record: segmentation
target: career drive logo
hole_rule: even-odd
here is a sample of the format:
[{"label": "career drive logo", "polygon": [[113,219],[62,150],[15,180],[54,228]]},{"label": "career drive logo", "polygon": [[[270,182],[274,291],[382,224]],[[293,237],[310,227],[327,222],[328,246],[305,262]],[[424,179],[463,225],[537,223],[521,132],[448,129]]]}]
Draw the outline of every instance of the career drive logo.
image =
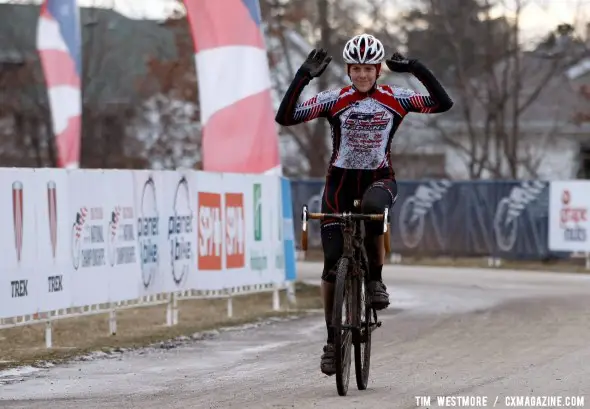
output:
[{"label": "career drive logo", "polygon": [[585,225],[588,223],[588,208],[581,206],[575,206],[572,193],[568,189],[564,189],[561,195],[561,205],[559,221],[560,221],[560,227],[563,231],[565,242],[585,242],[587,239],[587,230]]}]

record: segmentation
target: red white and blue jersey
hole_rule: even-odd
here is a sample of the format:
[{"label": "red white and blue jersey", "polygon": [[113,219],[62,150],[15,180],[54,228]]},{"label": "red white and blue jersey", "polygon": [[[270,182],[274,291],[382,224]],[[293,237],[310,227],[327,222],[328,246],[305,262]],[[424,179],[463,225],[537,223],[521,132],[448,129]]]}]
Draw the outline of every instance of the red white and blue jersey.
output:
[{"label": "red white and blue jersey", "polygon": [[301,103],[296,102],[304,87],[310,81],[309,77],[298,73],[286,94],[275,119],[278,123],[288,126],[310,121],[317,118],[326,118],[331,125],[333,146],[330,166],[345,169],[370,170],[391,169],[390,150],[391,143],[396,131],[408,113],[437,113],[447,111],[453,103],[437,81],[434,87],[430,80],[422,81],[430,89],[430,95],[419,94],[409,89],[387,85],[377,85],[367,93],[361,93],[351,86],[321,92],[308,100]]}]

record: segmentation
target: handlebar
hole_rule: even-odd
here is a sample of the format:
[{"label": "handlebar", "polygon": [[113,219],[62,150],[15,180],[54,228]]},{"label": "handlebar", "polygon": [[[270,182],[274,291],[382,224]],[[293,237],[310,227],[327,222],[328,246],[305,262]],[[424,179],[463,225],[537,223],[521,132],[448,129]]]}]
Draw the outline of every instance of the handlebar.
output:
[{"label": "handlebar", "polygon": [[349,212],[345,212],[341,213],[307,213],[307,219],[310,220],[314,219],[317,220],[323,220],[332,218],[341,219],[361,220],[372,221],[380,221],[384,220],[384,214],[360,214]]},{"label": "handlebar", "polygon": [[303,250],[307,250],[307,228],[308,220],[321,220],[330,219],[351,220],[374,221],[383,221],[383,232],[385,236],[385,243],[386,253],[389,253],[390,248],[389,235],[389,209],[385,207],[383,213],[379,214],[366,214],[349,212],[337,213],[309,213],[307,205],[304,205],[302,211],[302,246]]}]

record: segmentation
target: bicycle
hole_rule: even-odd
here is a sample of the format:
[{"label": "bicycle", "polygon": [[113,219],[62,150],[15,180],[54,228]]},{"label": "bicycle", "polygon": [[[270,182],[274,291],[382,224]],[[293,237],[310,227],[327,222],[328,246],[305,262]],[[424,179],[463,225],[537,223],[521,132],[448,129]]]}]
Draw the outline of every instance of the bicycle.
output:
[{"label": "bicycle", "polygon": [[[351,345],[354,345],[356,383],[359,390],[363,390],[367,388],[370,366],[371,344],[371,333],[383,324],[378,319],[376,310],[370,306],[370,300],[367,288],[369,276],[367,255],[363,243],[364,236],[361,229],[361,221],[383,221],[384,243],[386,253],[390,252],[389,221],[389,209],[385,208],[383,214],[367,214],[347,212],[341,213],[309,213],[305,204],[302,213],[302,227],[301,246],[303,251],[307,251],[307,224],[309,220],[338,219],[344,221],[344,246],[343,253],[336,266],[336,278],[332,319],[335,336],[336,383],[339,396],[345,396],[348,391],[350,376],[351,354]],[[344,303],[346,303],[345,323],[342,320]],[[354,200],[354,208],[360,207],[360,200]]]}]

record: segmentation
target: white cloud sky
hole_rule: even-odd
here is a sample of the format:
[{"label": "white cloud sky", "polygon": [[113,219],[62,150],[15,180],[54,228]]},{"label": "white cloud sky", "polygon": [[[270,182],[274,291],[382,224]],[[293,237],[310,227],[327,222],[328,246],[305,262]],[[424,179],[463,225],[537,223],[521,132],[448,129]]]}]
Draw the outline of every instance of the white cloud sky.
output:
[{"label": "white cloud sky", "polygon": [[[576,24],[580,34],[585,35],[583,24],[590,20],[590,0],[519,0],[527,4],[521,17],[521,25],[527,38],[533,38],[546,33],[559,24],[564,22]],[[177,1],[173,0],[78,0],[81,6],[87,6],[110,7],[131,18],[151,18],[155,19],[164,18]],[[412,0],[391,0],[390,4],[391,10],[402,9],[412,4]],[[514,9],[514,5],[517,0],[503,0],[506,9],[497,11],[503,13]],[[0,2],[27,3],[40,3],[42,0],[0,0]]]}]

